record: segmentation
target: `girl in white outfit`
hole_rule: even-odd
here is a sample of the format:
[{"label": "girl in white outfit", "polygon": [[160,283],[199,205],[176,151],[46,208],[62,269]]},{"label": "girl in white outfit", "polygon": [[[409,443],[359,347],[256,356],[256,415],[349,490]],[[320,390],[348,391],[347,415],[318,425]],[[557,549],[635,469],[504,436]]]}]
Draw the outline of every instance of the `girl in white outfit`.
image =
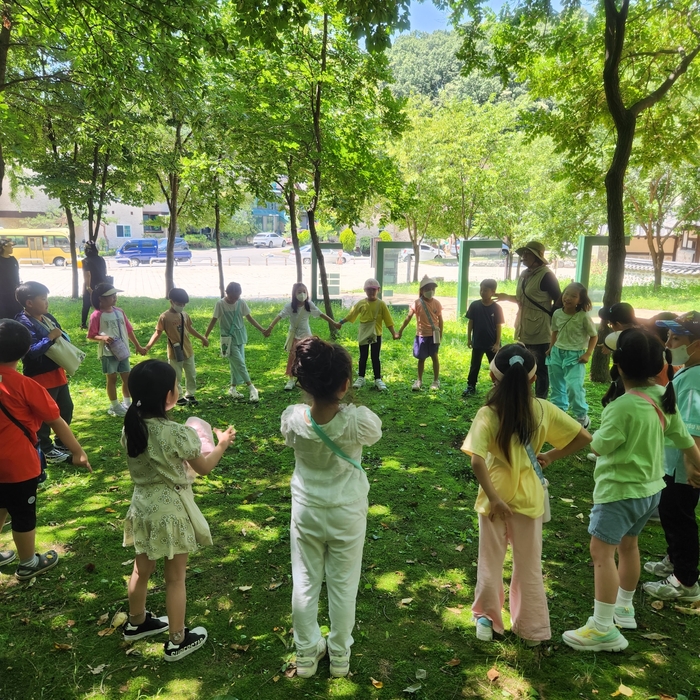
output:
[{"label": "girl in white outfit", "polygon": [[[313,337],[298,341],[292,372],[303,390],[312,396],[312,405],[300,404],[289,406],[281,415],[281,431],[287,445],[295,451],[295,469],[291,480],[292,506],[290,533],[293,586],[292,611],[295,644],[297,651],[297,675],[305,678],[315,675],[320,659],[329,651],[331,677],[342,677],[348,674],[357,592],[361,571],[368,505],[369,482],[360,464],[363,445],[372,445],[381,438],[381,419],[368,408],[339,404],[351,385],[352,359],[344,348]],[[327,645],[318,623],[318,599],[324,575],[329,599],[330,632]]]},{"label": "girl in white outfit", "polygon": [[292,368],[295,356],[295,350],[297,343],[301,340],[312,336],[309,320],[311,316],[319,317],[338,328],[338,324],[325,314],[312,302],[308,300],[308,289],[302,282],[293,284],[291,302],[285,305],[263,333],[264,337],[269,337],[275,325],[284,318],[289,319],[290,325],[284,348],[288,355],[288,360],[285,372],[288,380],[284,388],[288,392],[294,389],[296,382],[296,378],[292,376]]}]

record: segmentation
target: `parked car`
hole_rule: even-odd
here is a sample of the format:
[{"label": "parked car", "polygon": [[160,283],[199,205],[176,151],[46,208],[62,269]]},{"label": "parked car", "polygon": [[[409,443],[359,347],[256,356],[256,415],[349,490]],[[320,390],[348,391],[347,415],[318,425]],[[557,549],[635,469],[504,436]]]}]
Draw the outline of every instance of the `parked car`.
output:
[{"label": "parked car", "polygon": [[[322,249],[325,262],[336,263],[338,262],[339,254],[342,258],[343,264],[352,260],[352,256],[345,251],[332,249]],[[299,248],[303,264],[311,264],[311,244],[308,244]],[[290,250],[290,258],[293,259],[296,257],[294,249]]]},{"label": "parked car", "polygon": [[[144,238],[131,240],[121,245],[116,254],[117,263],[137,266],[143,263],[148,265],[152,259],[165,261],[167,253],[167,239]],[[180,237],[176,237],[174,243],[174,257],[175,263],[182,262],[187,262],[191,260],[192,254],[186,241]]]},{"label": "parked car", "polygon": [[[420,247],[420,260],[423,262],[435,259],[436,258],[443,258],[447,255],[440,249],[421,242]],[[406,248],[401,250],[399,256],[400,260],[404,261],[409,258],[413,258],[414,253],[412,248]]]},{"label": "parked car", "polygon": [[285,239],[280,234],[273,232],[262,232],[255,235],[253,239],[253,244],[255,248],[264,247],[268,248],[279,247],[283,247],[285,244]]},{"label": "parked car", "polygon": [[[484,249],[479,249],[476,253],[472,252],[472,256],[475,254],[484,257],[491,257],[499,255],[497,248],[488,248]],[[460,238],[455,245],[454,242],[450,247],[450,251],[453,256],[457,256],[458,247],[461,242]],[[509,246],[504,242],[502,242],[500,254],[504,257],[509,253]],[[471,241],[487,240],[485,237],[472,237]]]}]

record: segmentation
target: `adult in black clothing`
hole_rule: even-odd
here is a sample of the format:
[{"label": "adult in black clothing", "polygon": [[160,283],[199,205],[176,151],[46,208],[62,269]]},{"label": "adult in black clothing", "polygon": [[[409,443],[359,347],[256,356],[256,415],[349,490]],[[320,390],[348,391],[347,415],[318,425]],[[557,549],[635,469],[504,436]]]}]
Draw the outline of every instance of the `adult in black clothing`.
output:
[{"label": "adult in black clothing", "polygon": [[81,328],[86,330],[88,316],[92,305],[91,296],[93,290],[97,285],[106,281],[106,262],[99,254],[96,244],[92,242],[85,243],[85,257],[82,262],[83,279],[84,283],[83,290],[83,302],[81,322]]},{"label": "adult in black clothing", "polygon": [[0,237],[0,319],[5,318],[14,319],[15,315],[23,310],[22,306],[17,302],[15,295],[16,289],[20,285],[18,261],[12,256],[13,244],[12,240],[6,237]]}]

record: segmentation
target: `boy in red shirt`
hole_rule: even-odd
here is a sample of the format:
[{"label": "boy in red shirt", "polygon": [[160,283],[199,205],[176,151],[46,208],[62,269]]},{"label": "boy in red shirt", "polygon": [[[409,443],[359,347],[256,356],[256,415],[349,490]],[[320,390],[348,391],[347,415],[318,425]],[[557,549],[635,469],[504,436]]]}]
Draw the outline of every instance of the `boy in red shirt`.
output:
[{"label": "boy in red shirt", "polygon": [[46,422],[71,453],[74,464],[92,471],[86,455],[67,424],[60,416],[58,407],[45,388],[16,371],[19,360],[29,351],[31,340],[29,330],[17,321],[7,319],[0,321],[0,444],[4,446],[0,453],[0,532],[9,513],[12,518],[12,532],[17,551],[0,551],[0,567],[8,564],[20,556],[16,576],[20,580],[28,580],[53,568],[58,562],[58,553],[52,550],[42,554],[35,553],[36,518],[36,494],[41,465],[36,445],[38,428]]}]

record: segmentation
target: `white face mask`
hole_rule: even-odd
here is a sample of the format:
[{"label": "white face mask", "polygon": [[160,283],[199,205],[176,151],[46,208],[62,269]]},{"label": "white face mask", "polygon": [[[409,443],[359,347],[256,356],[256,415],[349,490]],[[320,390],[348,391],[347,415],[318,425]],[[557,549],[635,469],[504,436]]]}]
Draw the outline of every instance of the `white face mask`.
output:
[{"label": "white face mask", "polygon": [[423,292],[423,294],[424,298],[430,300],[428,299],[432,299],[435,293],[433,290],[427,290]]},{"label": "white face mask", "polygon": [[671,355],[671,360],[673,365],[676,366],[685,365],[690,358],[687,345],[683,345],[675,348],[670,349]]},{"label": "white face mask", "polygon": [[185,305],[181,304],[173,304],[175,303],[171,304],[171,305],[174,311],[180,313],[184,311]]},{"label": "white face mask", "polygon": [[296,294],[296,299],[300,302],[305,302],[307,298],[307,294],[303,292],[299,292],[301,293]]}]

